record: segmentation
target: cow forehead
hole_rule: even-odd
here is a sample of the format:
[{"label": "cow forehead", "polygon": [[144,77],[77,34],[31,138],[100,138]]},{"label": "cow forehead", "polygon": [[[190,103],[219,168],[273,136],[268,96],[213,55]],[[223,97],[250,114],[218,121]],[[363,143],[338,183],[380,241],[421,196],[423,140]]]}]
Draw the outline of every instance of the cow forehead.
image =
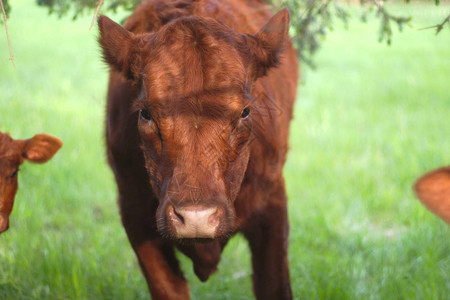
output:
[{"label": "cow forehead", "polygon": [[197,94],[203,91],[216,90],[226,91],[239,88],[243,90],[246,82],[246,71],[243,59],[235,45],[235,38],[231,32],[222,32],[223,28],[209,28],[201,22],[187,25],[181,22],[161,30],[153,41],[144,74],[149,86],[152,98],[179,98]]},{"label": "cow forehead", "polygon": [[[250,104],[254,99],[248,94],[236,89],[231,89],[225,92],[220,90],[212,91],[206,91],[185,97],[172,97],[161,98],[143,97],[136,102],[136,107],[150,108],[152,116],[160,121],[174,119],[178,121],[184,118],[191,120],[197,123],[201,120],[218,121],[227,123],[241,114],[242,109]],[[147,91],[146,94],[151,93]]]},{"label": "cow forehead", "polygon": [[21,150],[18,143],[6,133],[0,133],[0,161],[11,161],[11,162],[19,164],[21,161]]}]

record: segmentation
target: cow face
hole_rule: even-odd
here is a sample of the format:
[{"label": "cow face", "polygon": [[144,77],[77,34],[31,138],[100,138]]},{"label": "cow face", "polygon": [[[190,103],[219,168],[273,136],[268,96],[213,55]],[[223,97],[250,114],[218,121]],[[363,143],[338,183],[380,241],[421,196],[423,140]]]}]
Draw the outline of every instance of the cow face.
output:
[{"label": "cow face", "polygon": [[159,231],[170,238],[183,239],[220,238],[235,230],[235,214],[233,205],[241,185],[249,158],[249,145],[252,139],[252,128],[255,124],[252,112],[255,102],[251,92],[256,79],[264,75],[269,68],[276,66],[288,32],[289,15],[286,9],[276,15],[255,35],[239,34],[214,21],[196,17],[182,18],[163,26],[158,32],[136,35],[103,16],[99,18],[100,40],[105,60],[125,77],[133,81],[140,93],[134,104],[138,119],[137,124],[142,142],[142,148],[151,184],[160,201],[156,217]]},{"label": "cow face", "polygon": [[0,132],[0,234],[9,228],[9,217],[12,211],[14,200],[18,187],[18,176],[19,166],[26,160],[36,163],[43,163],[49,160],[59,149],[62,145],[61,141],[55,137],[44,134],[39,134],[28,140],[13,140],[8,134]]},{"label": "cow face", "polygon": [[450,225],[450,165],[430,172],[418,179],[414,186],[415,191],[417,196],[427,208],[445,221]]}]

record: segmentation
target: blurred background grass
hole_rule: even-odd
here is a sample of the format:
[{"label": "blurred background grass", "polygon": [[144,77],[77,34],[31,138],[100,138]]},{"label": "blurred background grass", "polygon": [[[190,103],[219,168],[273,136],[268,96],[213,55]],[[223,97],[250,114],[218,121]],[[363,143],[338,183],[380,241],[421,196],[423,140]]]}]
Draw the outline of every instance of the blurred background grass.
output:
[{"label": "blurred background grass", "polygon": [[[291,130],[291,148],[285,170],[288,191],[291,226],[290,255],[292,287],[296,299],[450,299],[450,228],[423,208],[413,195],[411,185],[418,176],[428,170],[450,163],[450,47],[450,35],[447,28],[437,37],[431,30],[416,30],[440,22],[448,13],[450,6],[444,3],[438,8],[420,2],[406,6],[407,14],[413,14],[415,27],[395,35],[391,47],[377,43],[377,20],[364,25],[353,18],[347,31],[337,26],[316,58],[319,70],[302,69],[303,77]],[[16,138],[28,138],[41,131],[61,137],[65,144],[54,159],[44,165],[23,164],[19,177],[20,186],[11,220],[11,229],[0,237],[0,299],[148,299],[147,289],[120,223],[116,202],[116,188],[105,158],[103,131],[107,68],[101,60],[96,30],[88,31],[92,15],[73,22],[68,18],[60,20],[35,5],[33,0],[17,0],[8,23],[16,65],[14,69],[8,60],[8,49],[4,32],[0,32],[0,131],[6,131]],[[180,254],[191,288],[192,299],[252,299],[250,262],[246,241],[238,235],[226,248],[218,272],[204,285],[193,276],[191,263]]]}]

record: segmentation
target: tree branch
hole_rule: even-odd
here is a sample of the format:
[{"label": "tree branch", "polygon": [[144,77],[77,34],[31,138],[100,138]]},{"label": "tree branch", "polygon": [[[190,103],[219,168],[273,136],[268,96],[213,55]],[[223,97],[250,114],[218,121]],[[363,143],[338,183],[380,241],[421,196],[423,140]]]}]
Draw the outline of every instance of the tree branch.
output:
[{"label": "tree branch", "polygon": [[436,35],[440,33],[440,32],[444,27],[445,24],[448,23],[450,24],[450,13],[444,20],[442,23],[436,25],[423,28],[418,29],[420,30],[424,30],[427,29],[436,28]]},{"label": "tree branch", "polygon": [[94,24],[95,20],[96,19],[100,8],[103,3],[103,0],[100,0],[98,3],[95,13],[90,26],[89,30],[91,30]]},{"label": "tree branch", "polygon": [[0,3],[3,15],[3,19],[4,21],[6,34],[9,48],[9,53],[10,55],[9,60],[11,60],[13,66],[15,67],[14,59],[13,56],[12,49],[9,36],[7,24],[7,19],[5,10],[3,5],[3,1],[1,0],[0,1]]}]

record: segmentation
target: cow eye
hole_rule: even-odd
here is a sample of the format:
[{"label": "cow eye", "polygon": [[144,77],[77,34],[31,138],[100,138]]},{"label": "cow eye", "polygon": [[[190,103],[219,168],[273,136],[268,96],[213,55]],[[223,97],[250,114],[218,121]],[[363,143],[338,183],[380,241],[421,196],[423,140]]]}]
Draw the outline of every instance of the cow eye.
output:
[{"label": "cow eye", "polygon": [[141,118],[142,118],[147,121],[150,121],[151,120],[151,116],[148,110],[142,109],[141,108],[140,113]]},{"label": "cow eye", "polygon": [[10,178],[13,178],[17,176],[19,170],[17,168],[17,170],[13,172],[10,176]]},{"label": "cow eye", "polygon": [[250,114],[250,108],[248,107],[244,109],[241,114],[241,119],[246,119]]}]

